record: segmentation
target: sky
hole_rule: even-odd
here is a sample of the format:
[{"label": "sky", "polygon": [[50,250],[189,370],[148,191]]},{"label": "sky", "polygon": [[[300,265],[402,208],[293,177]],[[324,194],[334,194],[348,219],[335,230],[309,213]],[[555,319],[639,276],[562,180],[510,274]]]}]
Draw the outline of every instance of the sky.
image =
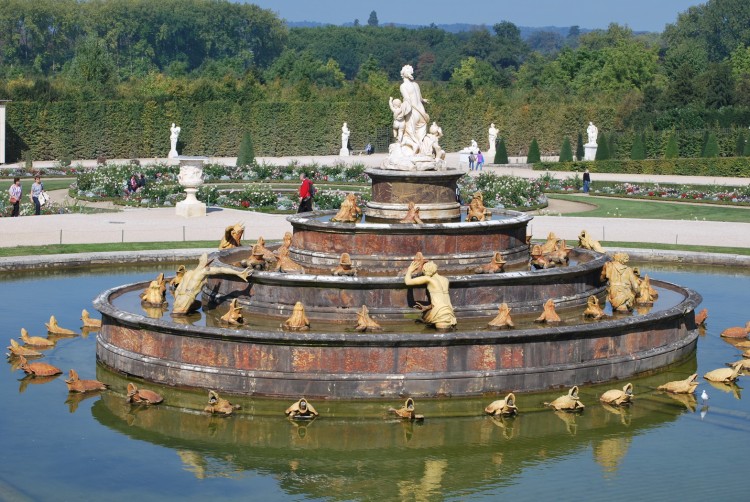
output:
[{"label": "sky", "polygon": [[576,25],[590,29],[605,29],[611,22],[626,25],[635,31],[663,31],[665,25],[676,21],[679,13],[686,11],[691,6],[707,3],[699,0],[435,0],[431,1],[401,0],[374,0],[370,2],[359,0],[244,0],[275,12],[286,21],[310,21],[335,24],[351,23],[356,19],[365,25],[371,11],[375,10],[381,24],[392,23],[421,25],[463,23],[492,25],[501,21],[510,21],[518,26],[531,27],[557,26],[564,27]]}]

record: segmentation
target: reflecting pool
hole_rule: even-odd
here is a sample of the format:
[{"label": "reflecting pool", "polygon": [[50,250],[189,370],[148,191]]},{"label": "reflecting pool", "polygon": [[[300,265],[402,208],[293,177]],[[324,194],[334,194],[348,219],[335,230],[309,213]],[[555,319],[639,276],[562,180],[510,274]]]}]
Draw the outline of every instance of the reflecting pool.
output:
[{"label": "reflecting pool", "polygon": [[[521,414],[515,419],[498,420],[483,416],[482,410],[494,397],[483,399],[417,400],[417,412],[426,415],[424,423],[403,423],[385,418],[388,407],[400,407],[401,402],[313,402],[322,417],[307,423],[290,423],[282,412],[291,402],[229,397],[243,407],[233,417],[219,418],[203,414],[206,394],[136,382],[164,394],[165,404],[153,408],[133,407],[125,403],[126,378],[95,365],[95,334],[59,339],[41,361],[108,383],[111,390],[84,396],[68,394],[63,375],[40,384],[6,363],[0,382],[4,405],[0,418],[4,441],[0,456],[0,500],[360,500],[494,500],[508,496],[521,500],[543,497],[562,499],[712,499],[745,493],[744,459],[750,440],[750,405],[741,388],[749,377],[740,377],[739,386],[712,386],[701,378],[695,399],[679,399],[654,391],[660,383],[710,371],[738,358],[741,351],[718,337],[722,330],[748,321],[748,275],[723,269],[679,269],[639,263],[642,273],[697,290],[709,312],[707,331],[700,337],[696,356],[659,374],[633,380],[636,402],[623,411],[599,405],[598,396],[608,388],[622,388],[624,382],[595,387],[581,385],[581,397],[587,409],[580,415],[559,414],[541,406],[563,392],[516,395]],[[32,336],[45,336],[45,323],[53,313],[61,326],[78,330],[82,308],[94,313],[90,301],[100,292],[116,285],[153,279],[157,272],[171,273],[173,266],[102,268],[81,272],[50,272],[0,277],[4,300],[0,308],[0,319],[4,319],[5,345],[25,327]],[[698,397],[705,388],[711,398],[705,406]]]}]

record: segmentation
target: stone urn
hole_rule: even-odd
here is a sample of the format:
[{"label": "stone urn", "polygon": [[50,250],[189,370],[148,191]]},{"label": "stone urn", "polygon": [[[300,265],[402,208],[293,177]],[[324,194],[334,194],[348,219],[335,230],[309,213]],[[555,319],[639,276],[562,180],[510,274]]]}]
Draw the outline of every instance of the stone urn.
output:
[{"label": "stone urn", "polygon": [[203,166],[205,161],[205,157],[179,157],[180,165],[180,172],[178,176],[178,180],[181,186],[185,188],[186,196],[185,200],[176,204],[176,215],[186,217],[197,217],[206,215],[206,204],[199,201],[195,195],[198,189],[204,183],[203,174]]}]

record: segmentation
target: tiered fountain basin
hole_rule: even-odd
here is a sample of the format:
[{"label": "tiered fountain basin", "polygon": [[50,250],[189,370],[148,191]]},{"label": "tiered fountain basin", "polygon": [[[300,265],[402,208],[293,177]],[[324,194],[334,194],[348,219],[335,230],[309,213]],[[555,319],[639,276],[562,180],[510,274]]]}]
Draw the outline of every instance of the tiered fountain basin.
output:
[{"label": "tiered fountain basin", "polygon": [[312,320],[310,332],[290,332],[266,317],[248,315],[247,325],[239,329],[220,327],[217,318],[182,319],[181,325],[167,315],[152,319],[132,308],[119,307],[119,299],[129,294],[134,298],[147,284],[131,284],[108,290],[95,299],[95,307],[102,313],[103,327],[98,337],[97,360],[116,371],[167,385],[208,388],[235,394],[287,397],[302,396],[341,399],[459,396],[491,394],[509,391],[529,391],[607,381],[645,374],[680,361],[695,351],[697,335],[694,324],[694,309],[702,300],[696,292],[657,280],[651,281],[662,295],[650,313],[614,316],[606,320],[586,322],[580,319],[581,308],[562,310],[563,324],[556,326],[532,325],[528,316],[518,316],[516,330],[498,331],[483,327],[489,318],[460,321],[457,331],[441,332],[416,326],[411,318],[385,325],[382,333],[357,333],[349,326]]}]

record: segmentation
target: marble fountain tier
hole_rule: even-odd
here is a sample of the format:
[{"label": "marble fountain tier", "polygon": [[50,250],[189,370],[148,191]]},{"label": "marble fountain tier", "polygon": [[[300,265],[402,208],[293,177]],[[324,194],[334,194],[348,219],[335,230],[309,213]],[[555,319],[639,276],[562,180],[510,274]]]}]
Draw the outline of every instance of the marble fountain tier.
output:
[{"label": "marble fountain tier", "polygon": [[[605,303],[607,283],[600,277],[608,255],[575,247],[568,267],[529,271],[526,232],[531,216],[514,211],[495,211],[491,221],[463,222],[455,200],[455,182],[465,171],[445,173],[388,173],[379,181],[388,185],[378,187],[378,172],[367,172],[374,178],[373,201],[367,204],[365,223],[334,223],[329,220],[336,211],[320,211],[289,216],[293,229],[290,256],[305,268],[305,273],[255,271],[247,283],[235,276],[209,276],[201,294],[205,322],[191,324],[191,318],[150,317],[117,307],[117,297],[145,289],[146,284],[125,285],[105,292],[94,301],[104,320],[97,347],[97,360],[114,370],[167,385],[210,388],[221,392],[263,396],[353,399],[484,395],[512,391],[531,391],[627,378],[645,374],[681,361],[695,350],[697,335],[693,311],[702,299],[695,291],[652,279],[662,298],[649,313],[615,314],[603,320],[587,321],[581,316],[590,295]],[[439,271],[450,279],[450,296],[458,323],[456,330],[440,331],[419,324],[416,303],[430,304],[426,289],[406,287],[403,274],[417,251],[438,264]],[[420,193],[435,210],[436,217],[421,224],[398,223],[407,210],[407,199],[421,206]],[[291,315],[296,301],[303,304],[312,329],[302,332],[282,330],[281,323]],[[212,266],[234,266],[249,256],[249,246],[214,252]],[[236,298],[247,321],[241,329],[223,326],[217,319]],[[511,308],[516,329],[496,330],[486,327],[503,302]],[[382,325],[382,332],[360,333],[353,330],[361,305],[367,305],[371,317]],[[550,298],[564,321],[555,326],[532,323]],[[487,263],[498,250],[507,262],[505,273],[476,274],[475,267]],[[330,274],[345,251],[359,272],[355,278]],[[408,186],[415,180],[442,189],[424,190]],[[388,208],[389,214],[370,219],[371,208]]]},{"label": "marble fountain tier", "polygon": [[[113,370],[167,385],[206,388],[221,392],[264,396],[354,399],[371,398],[465,396],[537,390],[627,378],[678,363],[696,349],[695,309],[702,299],[696,292],[667,283],[651,281],[661,295],[651,312],[616,314],[599,321],[584,320],[582,314],[591,295],[604,305],[608,283],[601,275],[609,256],[576,247],[567,267],[529,271],[528,214],[499,210],[483,221],[467,221],[456,198],[457,181],[468,172],[446,166],[439,143],[442,129],[429,119],[410,65],[402,68],[401,100],[391,98],[395,140],[382,167],[366,171],[372,181],[372,196],[364,210],[365,220],[331,221],[336,211],[308,212],[289,217],[293,231],[287,254],[305,273],[256,270],[247,282],[237,276],[240,261],[251,259],[251,247],[236,247],[213,253],[211,265],[226,274],[209,276],[202,288],[202,315],[169,318],[158,311],[143,315],[137,304],[128,308],[126,299],[145,289],[148,283],[125,285],[103,292],[93,303],[102,314],[103,326],[97,338],[97,360]],[[421,315],[414,307],[437,303],[436,312],[444,312],[446,295],[440,278],[439,298],[430,299],[425,288],[406,286],[404,274],[418,253],[436,264],[439,274],[449,280],[450,320],[457,328],[445,332],[417,323]],[[309,331],[286,331],[281,324],[293,314],[300,302],[310,324]],[[512,310],[514,329],[497,330],[487,327],[502,303]],[[383,331],[360,333],[353,328],[363,305]],[[533,322],[551,299],[563,322],[556,325],[540,325]],[[218,317],[231,308],[241,310],[246,322],[240,329],[221,325]],[[359,272],[356,276],[332,275],[345,253]],[[500,259],[506,263],[504,273],[479,274],[476,270]]]}]

